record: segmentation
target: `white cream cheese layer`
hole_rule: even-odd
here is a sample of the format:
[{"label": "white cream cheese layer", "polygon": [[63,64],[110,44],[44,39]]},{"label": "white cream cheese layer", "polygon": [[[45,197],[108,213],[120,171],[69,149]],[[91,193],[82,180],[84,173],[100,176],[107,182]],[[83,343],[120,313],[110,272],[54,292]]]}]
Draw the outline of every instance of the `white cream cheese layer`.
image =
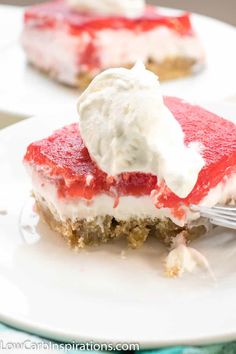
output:
[{"label": "white cream cheese layer", "polygon": [[117,16],[123,16],[132,18],[141,16],[145,9],[146,3],[145,5],[145,0],[67,0],[68,5],[73,9],[79,12],[89,12],[93,14],[98,14],[108,16],[114,15]]},{"label": "white cream cheese layer", "polygon": [[157,176],[159,181],[164,180],[169,189],[181,198],[185,198],[193,189],[198,179],[198,175],[205,163],[196,144],[185,145],[183,132],[181,126],[164,103],[158,78],[155,74],[145,68],[140,61],[131,69],[119,68],[109,69],[96,76],[89,86],[80,97],[78,103],[79,122],[81,135],[91,157],[104,172],[111,176],[116,176],[124,172],[136,172],[149,173]]},{"label": "white cream cheese layer", "polygon": [[[70,85],[76,85],[79,74],[89,71],[89,74],[96,75],[101,70],[111,67],[120,66],[134,63],[138,60],[147,62],[150,58],[157,63],[162,63],[165,59],[179,57],[192,59],[197,62],[194,70],[197,71],[204,63],[204,52],[197,36],[180,36],[176,33],[165,27],[161,27],[148,31],[136,33],[130,30],[114,30],[106,29],[97,31],[92,39],[86,31],[79,36],[71,35],[60,29],[51,31],[47,29],[40,30],[29,25],[25,27],[22,36],[22,44],[26,52],[29,61],[39,68],[50,73],[60,81]],[[80,63],[80,58],[86,47],[91,41],[96,49],[96,55],[100,63],[98,68],[91,69],[86,63]]]},{"label": "white cream cheese layer", "polygon": [[157,63],[162,63],[165,59],[176,58],[185,58],[196,61],[196,71],[205,63],[205,55],[204,50],[199,39],[196,35],[180,35],[174,31],[164,26],[158,26],[158,27],[148,31],[143,31],[143,32],[124,29],[116,30],[107,29],[97,32],[95,41],[99,50],[99,55],[103,68],[116,67],[123,65],[131,64],[137,61],[147,62],[150,59]]},{"label": "white cream cheese layer", "polygon": [[23,31],[21,39],[22,45],[27,55],[28,60],[37,67],[48,73],[51,76],[64,83],[71,85],[76,84],[81,69],[78,65],[78,59],[85,49],[88,44],[90,39],[87,33],[83,33],[78,37],[70,35],[64,31],[60,30],[41,30],[27,26]]},{"label": "white cream cheese layer", "polygon": [[[123,196],[119,198],[118,206],[114,209],[114,198],[105,194],[103,194],[96,196],[90,201],[80,198],[70,199],[66,199],[58,197],[57,190],[54,185],[44,181],[39,177],[38,173],[28,166],[27,169],[32,180],[33,190],[37,198],[48,207],[56,219],[63,221],[70,219],[74,221],[77,219],[87,219],[88,221],[98,217],[103,217],[107,215],[111,216],[119,220],[128,220],[131,218],[143,218],[147,217],[152,218],[161,218],[159,219],[169,218],[175,223],[180,226],[184,226],[199,218],[199,214],[190,210],[189,208],[186,208],[186,218],[181,220],[174,217],[170,208],[161,208],[159,209],[155,207],[150,196],[143,196],[139,197],[131,196]],[[224,204],[231,200],[236,201],[236,173],[223,182],[220,183],[208,193],[208,195],[198,204],[210,207],[220,203]]]}]

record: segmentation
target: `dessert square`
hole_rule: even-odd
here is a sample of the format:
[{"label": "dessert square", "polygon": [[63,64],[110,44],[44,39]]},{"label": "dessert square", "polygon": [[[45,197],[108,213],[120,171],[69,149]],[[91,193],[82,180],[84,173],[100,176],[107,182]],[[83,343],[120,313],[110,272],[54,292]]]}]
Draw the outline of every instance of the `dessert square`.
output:
[{"label": "dessert square", "polygon": [[163,14],[156,7],[146,6],[140,15],[133,17],[128,17],[124,15],[106,15],[78,10],[69,5],[69,1],[63,0],[56,0],[50,2],[32,6],[26,9],[24,19],[24,28],[22,36],[22,44],[29,62],[34,66],[60,82],[72,86],[83,88],[100,72],[111,67],[132,67],[135,62],[139,60],[145,63],[146,67],[158,75],[161,80],[173,79],[190,75],[198,71],[203,67],[205,62],[204,51],[191,23],[190,15],[186,13],[171,16]]},{"label": "dessert square", "polygon": [[219,204],[228,204],[236,201],[236,125],[198,106],[173,97],[165,97],[163,101],[180,125],[185,135],[185,143],[199,142],[203,148],[202,153],[205,163],[198,176],[197,182],[191,192],[186,198],[181,198],[172,192],[163,181],[159,184],[158,177],[147,173],[136,172],[122,173],[116,178],[110,176],[99,168],[97,164],[92,160],[80,134],[79,124],[75,123],[56,131],[48,138],[32,143],[28,148],[24,158],[24,162],[32,181],[34,195],[39,213],[52,229],[60,233],[72,247],[82,248],[88,245],[98,244],[121,238],[127,239],[128,243],[133,249],[142,245],[148,237],[156,237],[162,241],[168,246],[172,245],[177,237],[181,236],[187,243],[205,232],[208,226],[205,219],[201,219],[198,213],[191,210],[191,205],[204,205],[209,207]]}]

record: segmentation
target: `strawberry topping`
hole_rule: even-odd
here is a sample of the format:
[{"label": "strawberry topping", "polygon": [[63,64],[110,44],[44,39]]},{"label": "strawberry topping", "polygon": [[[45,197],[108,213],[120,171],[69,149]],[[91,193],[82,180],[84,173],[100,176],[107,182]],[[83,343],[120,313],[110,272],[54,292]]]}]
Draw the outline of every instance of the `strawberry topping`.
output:
[{"label": "strawberry topping", "polygon": [[59,197],[81,197],[89,200],[99,194],[104,193],[114,197],[115,207],[119,201],[119,197],[128,195],[137,196],[149,195],[157,207],[168,207],[175,210],[176,216],[181,218],[183,214],[182,205],[198,204],[207,194],[210,190],[236,172],[236,128],[235,124],[203,109],[203,108],[186,103],[177,98],[165,97],[165,103],[179,122],[185,134],[185,143],[197,142],[201,144],[205,165],[199,175],[198,180],[193,190],[185,199],[181,199],[168,189],[163,181],[158,181],[156,176],[142,173],[124,173],[114,178],[101,171],[91,157],[80,136],[79,127],[77,123],[65,127],[53,133],[49,138],[33,143],[28,148],[24,160],[41,174],[42,178],[46,179],[57,186]]},{"label": "strawberry topping", "polygon": [[28,8],[25,13],[25,23],[32,27],[43,28],[41,29],[56,28],[64,28],[69,31],[72,35],[77,35],[82,31],[93,33],[99,30],[106,29],[128,29],[139,32],[142,31],[148,31],[159,26],[164,26],[169,28],[181,35],[191,35],[193,32],[190,20],[190,15],[187,13],[183,13],[179,15],[171,16],[160,14],[156,7],[151,6],[147,6],[145,13],[141,17],[133,19],[120,16],[104,16],[96,14],[78,12],[72,9],[67,5],[66,0],[57,0],[46,3],[32,6]]}]

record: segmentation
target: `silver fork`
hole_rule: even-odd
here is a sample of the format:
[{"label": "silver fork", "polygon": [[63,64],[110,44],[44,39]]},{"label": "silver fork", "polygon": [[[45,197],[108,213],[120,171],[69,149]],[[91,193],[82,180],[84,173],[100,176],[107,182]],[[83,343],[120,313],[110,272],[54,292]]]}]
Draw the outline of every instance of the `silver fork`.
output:
[{"label": "silver fork", "polygon": [[215,224],[213,225],[221,226],[232,229],[236,229],[236,206],[223,206],[217,205],[213,207],[209,208],[210,207],[192,205],[191,208],[194,211],[199,212],[202,217],[205,217],[209,219],[210,223]]}]

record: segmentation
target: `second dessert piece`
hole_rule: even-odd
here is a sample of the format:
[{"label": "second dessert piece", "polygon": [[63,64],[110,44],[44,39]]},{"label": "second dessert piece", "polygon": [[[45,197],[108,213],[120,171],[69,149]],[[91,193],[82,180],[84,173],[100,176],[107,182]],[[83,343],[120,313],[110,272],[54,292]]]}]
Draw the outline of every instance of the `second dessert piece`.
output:
[{"label": "second dessert piece", "polygon": [[155,7],[145,5],[144,0],[112,0],[104,2],[100,1],[88,2],[84,0],[56,0],[51,2],[29,7],[25,12],[22,42],[28,61],[36,67],[57,80],[68,85],[85,88],[92,79],[100,72],[111,67],[132,67],[138,59],[145,63],[147,68],[157,74],[161,80],[173,79],[190,75],[202,69],[205,63],[205,58],[202,46],[192,26],[189,14],[167,15]]}]

